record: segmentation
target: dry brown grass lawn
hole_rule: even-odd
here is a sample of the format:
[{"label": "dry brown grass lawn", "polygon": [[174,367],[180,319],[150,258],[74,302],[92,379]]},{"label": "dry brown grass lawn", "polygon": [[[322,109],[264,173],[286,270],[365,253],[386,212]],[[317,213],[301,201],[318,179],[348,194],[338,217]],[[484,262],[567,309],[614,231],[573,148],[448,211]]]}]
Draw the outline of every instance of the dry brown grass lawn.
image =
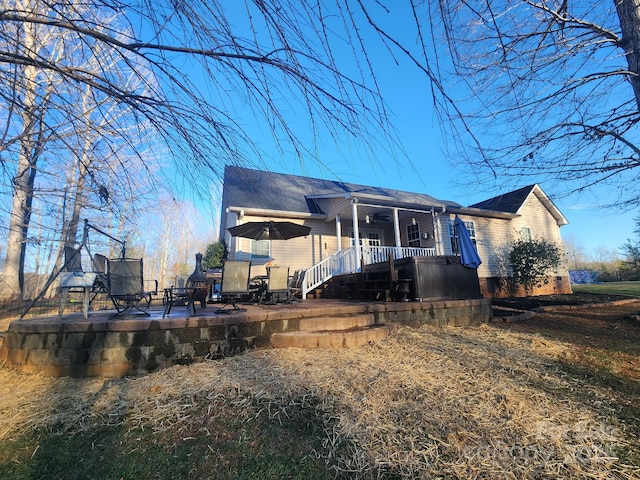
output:
[{"label": "dry brown grass lawn", "polygon": [[[638,424],[627,423],[618,412],[630,408],[640,412],[637,402],[640,342],[615,349],[606,361],[626,366],[626,373],[611,367],[610,376],[626,375],[623,392],[583,374],[585,351],[597,351],[595,339],[555,336],[550,333],[560,319],[571,325],[571,316],[544,313],[522,324],[504,325],[489,324],[471,328],[403,328],[389,340],[358,349],[307,350],[296,349],[251,351],[241,356],[186,367],[179,366],[139,378],[125,379],[55,379],[0,370],[0,441],[37,427],[59,432],[87,429],[102,425],[117,425],[129,432],[149,429],[177,443],[206,431],[212,435],[210,450],[216,449],[213,432],[225,406],[247,418],[268,414],[270,418],[287,418],[293,410],[306,409],[322,427],[321,449],[308,453],[326,459],[328,468],[347,478],[378,478],[388,475],[398,478],[521,479],[556,478],[583,479],[640,478]],[[601,328],[637,336],[640,326],[628,322],[614,326],[607,319]],[[592,365],[600,376],[606,362],[602,358]]]}]

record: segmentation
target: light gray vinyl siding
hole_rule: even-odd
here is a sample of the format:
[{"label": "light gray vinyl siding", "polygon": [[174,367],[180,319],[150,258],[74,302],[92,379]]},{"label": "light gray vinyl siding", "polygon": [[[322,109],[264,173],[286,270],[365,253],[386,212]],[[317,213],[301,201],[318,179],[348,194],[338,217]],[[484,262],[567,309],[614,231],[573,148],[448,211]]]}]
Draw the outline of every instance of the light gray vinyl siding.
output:
[{"label": "light gray vinyl siding", "polygon": [[[478,271],[479,277],[492,277],[505,275],[509,272],[508,261],[508,254],[512,240],[519,239],[522,226],[531,228],[532,239],[545,239],[558,245],[562,248],[562,243],[559,227],[556,220],[533,192],[525,201],[518,211],[519,217],[509,220],[491,218],[469,217],[460,217],[466,220],[471,220],[475,222],[478,252],[483,262]],[[563,265],[558,274],[566,274],[566,269]]]}]

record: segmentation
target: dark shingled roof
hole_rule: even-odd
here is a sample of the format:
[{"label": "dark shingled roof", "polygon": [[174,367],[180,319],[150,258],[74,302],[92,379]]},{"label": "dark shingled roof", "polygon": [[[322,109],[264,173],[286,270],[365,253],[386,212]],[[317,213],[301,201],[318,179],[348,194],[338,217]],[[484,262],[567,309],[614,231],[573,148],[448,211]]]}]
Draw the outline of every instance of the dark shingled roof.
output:
[{"label": "dark shingled roof", "polygon": [[452,205],[460,205],[453,202],[442,201],[428,195],[405,192],[391,189],[353,184],[338,181],[321,179],[249,169],[232,166],[225,167],[223,207],[236,207],[295,212],[321,213],[318,208],[316,202],[307,198],[340,194],[385,197],[396,202],[408,202],[427,205],[439,205],[444,203]]},{"label": "dark shingled roof", "polygon": [[[322,179],[250,169],[228,165],[225,169],[222,208],[223,213],[229,208],[246,209],[269,212],[290,212],[303,215],[316,214],[324,216],[322,206],[330,205],[326,198],[341,196],[358,200],[363,204],[370,204],[385,208],[402,208],[428,211],[431,207],[444,208],[451,213],[459,212],[471,215],[501,218],[510,218],[518,213],[527,197],[539,187],[534,184],[488,199],[465,208],[458,203],[446,200],[439,200],[429,195]],[[554,217],[560,226],[569,222],[542,191],[541,201]],[[224,235],[225,221],[221,221],[221,230]]]},{"label": "dark shingled roof", "polygon": [[319,213],[313,202],[307,202],[305,195],[322,187],[322,183],[314,184],[313,179],[283,174],[277,174],[266,171],[254,170],[231,166],[227,166],[225,170],[224,183],[224,203],[226,207],[230,206],[271,210],[299,212]]},{"label": "dark shingled roof", "polygon": [[469,206],[469,208],[476,208],[486,210],[512,213],[515,214],[520,208],[535,186],[536,185],[530,185],[514,191],[497,196]]}]

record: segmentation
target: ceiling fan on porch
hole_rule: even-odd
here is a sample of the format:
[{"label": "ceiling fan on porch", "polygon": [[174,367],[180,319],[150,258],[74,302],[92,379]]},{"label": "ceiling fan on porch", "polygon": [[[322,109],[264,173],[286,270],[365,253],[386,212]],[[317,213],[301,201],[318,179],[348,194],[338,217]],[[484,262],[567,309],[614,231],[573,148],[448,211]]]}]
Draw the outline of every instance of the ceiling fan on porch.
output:
[{"label": "ceiling fan on porch", "polygon": [[367,224],[382,223],[389,223],[391,222],[390,215],[378,214],[377,213],[372,215],[367,215],[365,216],[365,220]]}]

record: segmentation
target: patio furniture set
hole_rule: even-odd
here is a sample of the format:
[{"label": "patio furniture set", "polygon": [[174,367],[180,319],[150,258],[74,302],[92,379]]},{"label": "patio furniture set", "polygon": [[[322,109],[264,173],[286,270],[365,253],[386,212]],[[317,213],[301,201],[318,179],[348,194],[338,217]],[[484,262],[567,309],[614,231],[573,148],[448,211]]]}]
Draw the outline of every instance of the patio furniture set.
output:
[{"label": "patio furniture set", "polygon": [[106,294],[113,304],[116,311],[111,317],[121,317],[131,314],[149,316],[148,312],[143,309],[149,307],[154,296],[158,294],[158,280],[145,281],[143,275],[143,259],[136,259],[123,257],[110,259],[100,254],[95,254],[92,259],[93,272],[85,272],[82,268],[80,249],[65,247],[65,262],[63,270],[59,275],[60,279],[61,299],[59,311],[59,318],[62,314],[70,292],[81,292],[83,296],[83,318],[88,318],[89,306],[98,294]]},{"label": "patio furniture set", "polygon": [[[288,267],[273,266],[267,269],[267,275],[251,276],[251,261],[227,261],[224,265],[222,271],[209,274],[202,269],[202,254],[198,253],[196,257],[196,268],[187,280],[184,286],[164,288],[162,292],[163,318],[170,314],[174,307],[186,307],[189,316],[196,316],[196,304],[204,309],[208,303],[214,303],[216,298],[221,304],[214,313],[227,313],[247,310],[238,306],[239,303],[260,304],[292,303],[299,288],[296,283],[301,278],[298,271],[290,280]],[[143,259],[120,258],[108,259],[103,255],[95,254],[92,260],[94,270],[88,273],[82,270],[79,251],[69,248],[64,251],[66,256],[65,269],[60,274],[61,299],[59,317],[63,312],[70,292],[83,293],[83,317],[87,319],[90,305],[98,294],[106,294],[113,304],[116,311],[110,318],[120,318],[128,316],[150,316],[148,310],[154,297],[159,295],[157,280],[145,280],[143,274]]]},{"label": "patio furniture set", "polygon": [[[148,309],[154,296],[159,294],[157,280],[145,281],[143,275],[143,259],[125,258],[125,242],[117,239],[90,224],[86,219],[82,243],[80,248],[65,247],[65,262],[58,274],[60,278],[61,299],[59,317],[63,312],[70,292],[81,292],[83,296],[83,317],[88,318],[89,305],[99,293],[107,294],[117,311],[110,318],[132,315],[149,316]],[[197,302],[204,309],[216,296],[223,305],[216,309],[216,313],[247,310],[237,306],[241,302],[256,304],[273,304],[294,301],[296,292],[300,292],[301,271],[289,278],[289,267],[274,266],[267,268],[267,275],[251,276],[251,261],[226,261],[220,273],[209,275],[202,267],[202,253],[197,253],[196,258],[196,268],[183,285],[174,285],[163,289],[163,318],[170,314],[175,306],[187,306],[188,316],[195,316]],[[232,229],[234,235],[257,239],[284,240],[309,233],[310,228],[288,222],[275,222],[269,221],[244,224]],[[89,230],[94,230],[123,245],[121,258],[111,259],[99,254],[92,255],[92,272],[83,271],[81,257],[82,245],[87,248]]]},{"label": "patio furniture set", "polygon": [[288,267],[272,266],[267,268],[267,275],[260,275],[251,277],[251,261],[228,261],[224,264],[220,289],[220,297],[224,305],[216,310],[216,313],[225,313],[246,310],[238,306],[238,303],[263,304],[290,303],[296,299],[295,293],[300,291],[299,281],[302,277],[299,271],[290,277]]}]

